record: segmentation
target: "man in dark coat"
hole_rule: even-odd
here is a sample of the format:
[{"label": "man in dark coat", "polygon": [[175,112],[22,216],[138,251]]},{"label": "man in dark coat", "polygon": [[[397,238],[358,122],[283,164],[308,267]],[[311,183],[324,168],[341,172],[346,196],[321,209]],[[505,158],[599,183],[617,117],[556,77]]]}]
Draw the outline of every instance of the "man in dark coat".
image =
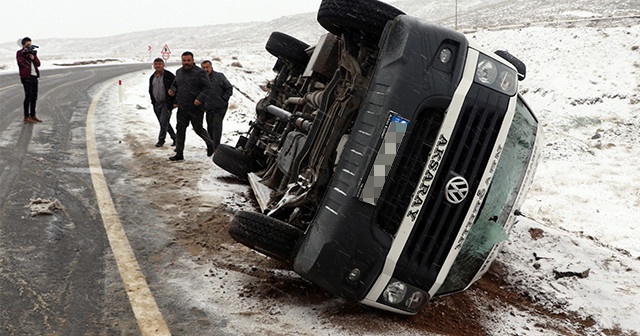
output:
[{"label": "man in dark coat", "polygon": [[202,68],[208,74],[211,86],[205,108],[207,127],[207,131],[213,142],[214,150],[217,148],[220,143],[222,132],[222,126],[224,117],[228,108],[228,102],[233,92],[233,87],[224,74],[213,70],[211,61],[207,60],[201,63]]},{"label": "man in dark coat", "polygon": [[175,161],[184,160],[183,153],[185,142],[187,128],[190,122],[194,130],[205,142],[207,146],[207,156],[213,155],[214,150],[212,141],[207,132],[203,127],[204,111],[204,105],[207,98],[207,94],[210,90],[210,81],[205,71],[194,63],[194,55],[190,52],[186,51],[181,55],[182,59],[182,67],[177,70],[175,79],[169,90],[169,95],[177,97],[175,103],[178,107],[177,118],[177,137],[176,154],[168,159]]},{"label": "man in dark coat", "polygon": [[41,64],[39,59],[35,50],[36,46],[32,46],[32,40],[28,37],[26,37],[21,40],[22,45],[22,49],[18,50],[16,54],[16,58],[19,69],[19,76],[23,85],[25,96],[23,104],[24,112],[24,123],[30,123],[43,122],[36,117],[36,104],[38,93],[38,80],[40,73],[38,68]]},{"label": "man in dark coat", "polygon": [[160,58],[156,58],[153,63],[155,71],[149,78],[149,93],[154,110],[160,125],[160,131],[158,137],[158,141],[155,146],[158,147],[162,147],[165,142],[167,131],[173,141],[172,146],[176,146],[176,135],[173,128],[170,123],[170,120],[173,108],[174,98],[168,95],[168,91],[175,78],[174,74],[164,68],[164,60]]}]

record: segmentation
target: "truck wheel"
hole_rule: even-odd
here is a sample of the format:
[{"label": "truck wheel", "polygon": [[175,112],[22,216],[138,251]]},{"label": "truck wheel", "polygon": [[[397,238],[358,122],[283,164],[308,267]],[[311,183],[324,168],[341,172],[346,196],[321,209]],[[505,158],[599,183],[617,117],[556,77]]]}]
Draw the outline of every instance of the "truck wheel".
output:
[{"label": "truck wheel", "polygon": [[287,223],[259,213],[244,211],[239,211],[235,215],[230,224],[229,233],[235,240],[272,258],[288,262],[293,262],[293,255],[296,244],[303,234],[302,230]]},{"label": "truck wheel", "polygon": [[378,40],[382,33],[387,22],[404,13],[391,5],[375,0],[322,0],[317,15],[317,20],[326,30],[335,35],[339,36],[343,33],[351,34],[359,37],[361,36]]},{"label": "truck wheel", "polygon": [[310,58],[305,50],[309,47],[309,45],[289,35],[279,32],[272,32],[265,46],[266,50],[274,56],[290,61],[297,65],[302,65],[306,66]]},{"label": "truck wheel", "polygon": [[218,166],[226,171],[235,175],[245,180],[247,179],[247,174],[254,171],[256,165],[254,160],[247,156],[237,149],[231,146],[223,144],[220,144],[214,153],[213,158],[213,162]]}]

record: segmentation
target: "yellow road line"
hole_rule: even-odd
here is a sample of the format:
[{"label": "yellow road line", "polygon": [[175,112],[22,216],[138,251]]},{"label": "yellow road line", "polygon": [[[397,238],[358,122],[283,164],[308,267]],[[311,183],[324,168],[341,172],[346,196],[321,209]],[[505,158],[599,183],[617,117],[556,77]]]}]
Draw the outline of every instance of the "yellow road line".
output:
[{"label": "yellow road line", "polygon": [[109,86],[105,85],[96,95],[92,101],[87,115],[86,128],[86,138],[90,172],[100,211],[109,242],[112,250],[132,308],[140,329],[143,335],[171,335],[136,259],[112,200],[102,169],[95,140],[94,121],[95,110],[100,97]]},{"label": "yellow road line", "polygon": [[14,87],[20,85],[18,84],[11,84],[13,85],[9,85],[4,87],[0,87],[0,91],[1,91]]}]

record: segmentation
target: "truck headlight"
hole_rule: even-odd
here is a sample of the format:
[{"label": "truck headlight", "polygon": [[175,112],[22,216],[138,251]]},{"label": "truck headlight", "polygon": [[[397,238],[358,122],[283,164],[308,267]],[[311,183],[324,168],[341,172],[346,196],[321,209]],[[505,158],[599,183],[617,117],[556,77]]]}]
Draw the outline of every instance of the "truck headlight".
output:
[{"label": "truck headlight", "polygon": [[499,78],[499,84],[502,90],[506,92],[511,92],[512,90],[515,91],[516,83],[516,73],[511,71],[502,71]]},{"label": "truck headlight", "polygon": [[479,59],[476,69],[475,79],[482,84],[489,86],[495,83],[498,76],[498,71],[496,63],[488,58],[484,57],[484,59]]},{"label": "truck headlight", "polygon": [[404,299],[407,292],[407,286],[403,282],[397,281],[393,281],[387,286],[382,295],[385,301],[389,303],[394,305],[400,303]]},{"label": "truck headlight", "polygon": [[477,62],[474,81],[485,86],[511,96],[515,94],[517,90],[517,74],[515,70],[496,60],[484,54],[480,54]]},{"label": "truck headlight", "polygon": [[405,303],[405,305],[409,310],[416,311],[423,305],[426,297],[426,295],[421,292],[420,290],[413,292],[407,299]]},{"label": "truck headlight", "polygon": [[430,298],[426,291],[408,283],[398,280],[392,278],[384,290],[380,295],[377,300],[378,303],[397,309],[401,310],[410,314],[415,314],[427,303]]}]

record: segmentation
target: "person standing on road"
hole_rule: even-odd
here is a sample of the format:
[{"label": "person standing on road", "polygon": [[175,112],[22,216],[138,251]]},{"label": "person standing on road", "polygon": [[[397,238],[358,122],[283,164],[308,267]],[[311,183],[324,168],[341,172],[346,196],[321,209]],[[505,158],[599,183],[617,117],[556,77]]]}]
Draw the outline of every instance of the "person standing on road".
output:
[{"label": "person standing on road", "polygon": [[210,82],[206,72],[194,63],[194,57],[193,53],[186,51],[181,55],[182,67],[177,70],[175,79],[168,92],[169,95],[176,98],[176,104],[178,108],[177,117],[177,137],[176,154],[168,159],[175,161],[184,160],[183,153],[185,142],[187,126],[191,123],[195,132],[204,140],[207,146],[207,156],[211,156],[214,151],[213,143],[207,132],[203,127],[204,111],[204,104],[207,98],[207,94],[210,90]]},{"label": "person standing on road", "polygon": [[173,128],[170,123],[174,102],[174,98],[168,95],[168,91],[175,78],[174,74],[164,68],[165,66],[164,60],[160,58],[156,58],[153,62],[153,66],[156,71],[149,77],[149,92],[154,111],[160,124],[160,130],[157,143],[154,145],[157,147],[162,147],[165,142],[167,131],[173,141],[171,146],[176,146],[176,135]]},{"label": "person standing on road", "polygon": [[207,129],[209,135],[213,142],[214,148],[214,152],[220,143],[222,132],[222,126],[224,117],[228,108],[228,102],[233,92],[233,87],[224,74],[213,70],[211,61],[206,60],[200,64],[202,68],[207,73],[211,84],[211,86],[205,106]]},{"label": "person standing on road", "polygon": [[24,123],[32,123],[43,122],[36,117],[36,104],[38,93],[38,79],[40,75],[39,69],[38,69],[41,64],[36,51],[37,46],[32,45],[32,40],[28,37],[26,37],[21,40],[22,48],[16,52],[16,58],[19,69],[19,76],[23,85],[25,96],[23,104],[24,110]]}]

